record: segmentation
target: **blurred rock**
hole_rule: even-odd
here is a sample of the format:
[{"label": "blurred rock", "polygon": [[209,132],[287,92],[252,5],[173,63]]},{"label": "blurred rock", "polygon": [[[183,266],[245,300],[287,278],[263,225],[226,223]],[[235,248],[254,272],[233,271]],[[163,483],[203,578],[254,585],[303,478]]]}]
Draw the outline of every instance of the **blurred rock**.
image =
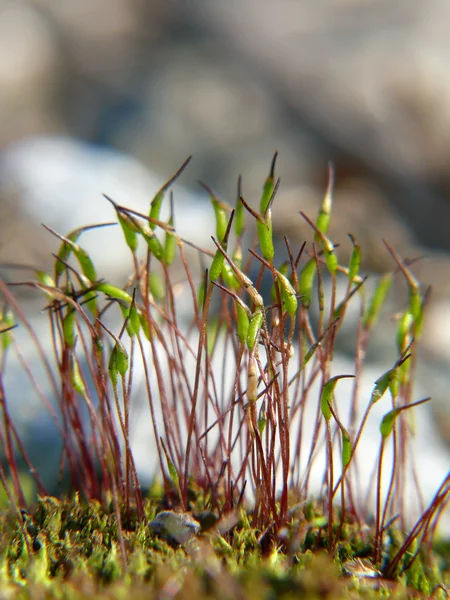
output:
[{"label": "blurred rock", "polygon": [[187,543],[200,532],[200,523],[189,513],[178,513],[174,511],[161,511],[149,524],[150,528],[158,535],[170,543],[175,545]]},{"label": "blurred rock", "polygon": [[58,51],[58,42],[55,33],[40,11],[28,2],[19,0],[13,3],[2,1],[0,5],[0,105],[0,147],[12,140],[25,135],[55,130],[61,127],[58,108],[58,101],[61,91],[60,82],[62,65]]},{"label": "blurred rock", "polygon": [[450,249],[450,241],[446,224],[450,220],[449,181],[446,152],[450,142],[450,43],[445,25],[450,17],[450,7],[445,0],[433,0],[425,5],[418,0],[395,2],[359,2],[327,0],[321,3],[266,2],[263,12],[254,0],[236,1],[224,3],[197,0],[198,14],[209,31],[213,30],[234,56],[265,75],[267,84],[275,86],[300,120],[294,127],[308,126],[328,145],[330,154],[350,159],[383,184],[391,202],[410,226],[421,243],[432,247]]},{"label": "blurred rock", "polygon": [[[238,174],[243,176],[245,195],[257,199],[274,151],[279,150],[283,158],[280,164],[281,173],[289,178],[306,179],[317,158],[314,152],[314,143],[309,137],[297,135],[293,138],[288,133],[285,121],[277,106],[276,94],[254,76],[249,75],[248,70],[231,61],[210,42],[198,40],[195,44],[174,46],[148,76],[143,99],[145,110],[116,131],[115,142],[157,170],[164,166],[175,147],[186,154],[195,153],[197,170],[190,183],[198,179],[204,180],[222,195],[234,198]],[[304,149],[299,160],[299,147]]]},{"label": "blurred rock", "polygon": [[[139,18],[138,2],[134,0],[98,0],[94,3],[84,0],[80,0],[74,3],[55,3],[45,2],[47,10],[60,33],[63,37],[67,46],[66,50],[75,62],[77,68],[91,75],[111,77],[113,82],[115,77],[135,61],[136,46],[139,42],[139,35],[142,31],[143,24]],[[149,39],[156,34],[156,27],[159,21],[155,18],[146,24],[146,35]],[[148,5],[156,5],[151,0]]]}]

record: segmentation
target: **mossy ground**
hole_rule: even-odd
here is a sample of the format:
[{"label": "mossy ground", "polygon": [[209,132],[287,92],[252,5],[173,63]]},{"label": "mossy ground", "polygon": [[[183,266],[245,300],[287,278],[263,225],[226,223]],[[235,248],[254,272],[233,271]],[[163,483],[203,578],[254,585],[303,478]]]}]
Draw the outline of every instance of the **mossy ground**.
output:
[{"label": "mossy ground", "polygon": [[[251,526],[251,511],[239,508],[221,519],[209,511],[203,496],[192,491],[192,512],[202,526],[202,531],[185,545],[168,543],[154,532],[148,523],[159,512],[167,507],[167,500],[157,490],[145,500],[146,522],[139,522],[135,510],[123,508],[121,516],[126,564],[122,559],[114,506],[102,507],[96,500],[84,504],[76,494],[73,499],[40,498],[30,511],[19,516],[5,509],[1,514],[0,563],[0,598],[129,598],[218,598],[223,599],[250,598],[375,598],[446,597],[445,586],[450,586],[450,544],[436,542],[432,553],[423,549],[411,567],[402,573],[412,554],[406,553],[394,578],[385,579],[370,570],[373,532],[347,520],[342,528],[334,556],[326,552],[328,547],[326,520],[313,502],[294,509],[289,523],[275,535],[270,529],[263,532]],[[385,557],[386,562],[398,550],[395,529],[386,534]],[[372,577],[360,577],[364,571]]]}]

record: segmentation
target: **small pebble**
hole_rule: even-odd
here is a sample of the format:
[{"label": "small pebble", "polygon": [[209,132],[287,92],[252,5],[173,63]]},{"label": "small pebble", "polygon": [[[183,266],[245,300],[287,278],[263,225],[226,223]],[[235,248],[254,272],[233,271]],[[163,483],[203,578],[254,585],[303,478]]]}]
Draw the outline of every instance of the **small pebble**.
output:
[{"label": "small pebble", "polygon": [[358,559],[350,560],[343,564],[343,568],[345,572],[348,576],[353,576],[359,578],[377,578],[381,577],[381,573],[377,570],[369,560],[357,558]]},{"label": "small pebble", "polygon": [[170,543],[184,544],[191,540],[194,536],[198,534],[200,530],[200,523],[194,519],[190,513],[179,513],[172,511],[161,511],[153,520],[149,522],[150,527],[161,537]]}]

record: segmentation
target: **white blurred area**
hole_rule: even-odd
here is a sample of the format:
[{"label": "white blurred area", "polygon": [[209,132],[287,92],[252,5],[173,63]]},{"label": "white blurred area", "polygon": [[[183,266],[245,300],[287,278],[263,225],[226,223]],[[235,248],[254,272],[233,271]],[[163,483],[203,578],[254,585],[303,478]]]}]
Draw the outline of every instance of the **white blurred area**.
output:
[{"label": "white blurred area", "polygon": [[[132,255],[125,242],[122,230],[117,223],[116,211],[104,194],[116,203],[148,216],[151,200],[165,182],[161,176],[152,172],[136,159],[114,149],[91,145],[71,138],[55,137],[28,138],[9,147],[0,164],[0,177],[3,189],[9,196],[15,198],[16,210],[23,211],[38,230],[44,224],[63,236],[78,228],[90,225],[109,223],[114,225],[85,231],[76,242],[89,253],[97,269],[99,277],[122,284],[133,271]],[[209,248],[212,244],[209,232],[214,230],[215,223],[212,209],[199,197],[176,183],[170,188],[173,193],[174,222],[177,234],[183,238],[196,240],[197,244]],[[46,236],[46,258],[42,248],[30,249],[30,261],[36,263],[36,255],[45,260],[50,258],[51,245],[54,253],[61,244],[60,240],[46,231],[38,231]],[[168,191],[161,213],[161,220],[168,220],[170,213],[170,195]],[[15,243],[26,244],[26,239],[16,239]],[[141,247],[140,257],[144,255]]]}]

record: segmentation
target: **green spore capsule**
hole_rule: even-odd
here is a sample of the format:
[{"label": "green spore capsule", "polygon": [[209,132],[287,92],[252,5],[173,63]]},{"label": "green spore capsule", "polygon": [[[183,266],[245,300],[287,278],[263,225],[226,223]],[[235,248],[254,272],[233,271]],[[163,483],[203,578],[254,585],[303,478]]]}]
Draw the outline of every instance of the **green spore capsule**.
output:
[{"label": "green spore capsule", "polygon": [[[79,263],[83,273],[88,279],[91,282],[95,282],[97,278],[96,270],[90,257],[86,251],[74,242],[68,238],[63,238],[63,246],[66,246],[65,251],[61,248],[58,256],[64,260],[67,260],[71,250],[76,257]],[[65,266],[59,259],[55,266],[55,270],[57,278],[66,268]]]},{"label": "green spore capsule", "polygon": [[236,302],[237,316],[237,334],[239,339],[241,343],[245,343],[248,335],[249,325],[250,321],[248,313],[250,312],[249,309],[245,309],[240,302]]},{"label": "green spore capsule", "polygon": [[[329,163],[329,180],[327,190],[322,202],[316,222],[316,226],[318,230],[322,233],[326,235],[328,230],[330,221],[333,195],[334,177],[334,173],[333,166]],[[316,243],[320,240],[320,236],[316,233],[315,238]]]},{"label": "green spore capsule", "polygon": [[217,250],[209,270],[209,277],[212,282],[216,281],[220,277],[224,265],[225,259],[221,251]]},{"label": "green spore capsule", "polygon": [[263,401],[262,405],[259,412],[257,424],[260,436],[264,434],[263,433],[265,429],[267,423],[265,406],[265,402]]},{"label": "green spore capsule", "polygon": [[226,232],[228,224],[227,210],[224,207],[223,203],[220,202],[211,197],[211,201],[214,209],[216,221],[216,235],[217,239],[223,242]]},{"label": "green spore capsule", "polygon": [[312,294],[313,286],[317,268],[316,262],[314,258],[311,258],[305,265],[302,270],[300,274],[299,283],[299,291],[301,298],[301,302],[307,309],[310,305]]},{"label": "green spore capsule", "polygon": [[276,271],[277,275],[277,278],[281,288],[284,304],[287,313],[293,318],[295,317],[298,307],[298,303],[296,293],[292,285],[287,277],[279,271]]},{"label": "green spore capsule", "polygon": [[324,385],[322,391],[320,405],[321,403],[321,410],[324,417],[328,422],[332,416],[331,407],[333,394],[338,380],[334,378],[327,381]]},{"label": "green spore capsule", "polygon": [[126,326],[127,333],[132,337],[138,334],[141,327],[141,323],[138,309],[133,304],[131,307],[120,305],[120,306],[124,319],[127,319]]},{"label": "green spore capsule", "polygon": [[[190,161],[192,157],[190,155],[184,162],[181,166],[171,178],[158,190],[150,204],[150,210],[149,215],[150,219],[160,220],[160,215],[163,199],[164,201],[165,194],[172,184],[178,179],[185,169]],[[150,222],[150,228],[155,230],[156,224]]]},{"label": "green spore capsule", "polygon": [[329,251],[325,251],[325,261],[330,274],[334,275],[336,273],[338,265],[338,259],[333,247],[333,250]]},{"label": "green spore capsule", "polygon": [[253,315],[250,321],[247,336],[247,346],[250,352],[252,352],[259,337],[259,333],[264,321],[264,314],[262,310],[257,310]]},{"label": "green spore capsule", "polygon": [[350,282],[353,283],[355,282],[358,276],[360,268],[361,260],[361,254],[360,245],[356,244],[354,238],[350,234],[350,238],[353,244],[353,248],[349,263],[348,272],[348,277]]},{"label": "green spore capsule", "polygon": [[415,321],[421,317],[422,307],[422,298],[419,287],[411,287],[410,292],[409,311],[412,315]]},{"label": "green spore capsule", "polygon": [[268,261],[272,261],[274,255],[273,236],[271,214],[270,209],[266,218],[262,224],[258,219],[257,222],[257,230],[259,243],[263,257]]},{"label": "green spore capsule", "polygon": [[244,207],[242,203],[238,193],[238,197],[236,202],[235,209],[234,225],[236,237],[239,238],[242,234],[244,229],[245,223]]},{"label": "green spore capsule", "polygon": [[342,463],[344,469],[348,465],[351,459],[352,453],[352,446],[349,434],[344,428],[341,429],[342,441]]},{"label": "green spore capsule", "polygon": [[260,201],[260,211],[261,215],[265,216],[274,191],[275,175],[275,168],[278,152],[275,152],[272,161],[269,174],[264,183],[263,188],[262,195]]},{"label": "green spore capsule", "polygon": [[179,476],[176,468],[173,462],[169,459],[167,459],[167,463],[169,474],[172,480],[178,488],[179,482]]},{"label": "green spore capsule", "polygon": [[396,419],[401,412],[407,410],[425,403],[430,401],[431,397],[428,397],[421,400],[394,409],[385,414],[380,424],[380,433],[385,440],[392,432],[394,425]]},{"label": "green spore capsule", "polygon": [[[281,264],[276,272],[277,273],[282,275],[287,276],[287,275],[289,271],[289,262],[285,262]],[[277,295],[276,293],[275,280],[271,287],[271,299],[274,304],[277,302]]]},{"label": "green spore capsule", "polygon": [[298,302],[297,298],[295,294],[289,294],[283,291],[283,300],[285,309],[288,314],[293,318],[295,318],[297,312],[298,306]]},{"label": "green spore capsule", "polygon": [[141,232],[143,236],[152,255],[158,260],[163,260],[164,254],[164,250],[162,246],[160,241],[154,233],[151,237],[146,233]]},{"label": "green spore capsule", "polygon": [[163,257],[163,261],[168,267],[172,264],[175,258],[176,254],[177,241],[175,235],[169,232],[166,232],[165,237],[164,250]]},{"label": "green spore capsule", "polygon": [[397,377],[398,379],[398,372],[397,367],[393,367],[395,368],[390,369],[381,375],[375,382],[375,386],[372,392],[370,400],[372,404],[376,402],[381,399],[390,385],[393,380]]},{"label": "green spore capsule", "polygon": [[396,338],[398,347],[400,352],[402,352],[410,342],[411,337],[411,333],[414,322],[414,317],[409,311],[405,311],[400,319],[398,323],[397,334]]},{"label": "green spore capsule", "polygon": [[97,280],[97,276],[95,268],[93,263],[90,257],[86,251],[82,248],[73,242],[67,240],[66,243],[70,245],[71,248],[79,263],[83,273],[88,279],[92,283]]},{"label": "green spore capsule", "polygon": [[86,397],[86,390],[79,368],[78,364],[73,355],[72,354],[71,375],[71,382],[73,387],[81,396]]},{"label": "green spore capsule", "polygon": [[75,342],[76,336],[75,326],[76,320],[76,311],[71,307],[67,308],[67,313],[63,320],[63,334],[64,340],[66,344],[69,348],[73,348]]},{"label": "green spore capsule", "polygon": [[73,249],[72,243],[75,243],[81,235],[81,229],[77,229],[69,233],[63,241],[57,254],[58,259],[55,263],[55,279],[57,280],[62,273],[66,270],[66,266],[64,263],[69,259]]},{"label": "green spore capsule", "polygon": [[[159,220],[160,216],[160,213],[165,194],[165,189],[163,188],[157,192],[154,197],[150,205],[150,214],[149,212],[150,219]],[[156,224],[150,221],[149,225],[152,230],[155,230]]]},{"label": "green spore capsule", "polygon": [[143,313],[139,313],[139,315],[140,325],[145,336],[147,340],[151,341],[151,336],[149,324],[147,320],[146,315]]},{"label": "green spore capsule", "polygon": [[3,351],[6,351],[12,343],[12,337],[9,330],[15,327],[14,315],[12,311],[8,309],[4,309],[3,311],[0,311],[0,338]]},{"label": "green spore capsule", "polygon": [[125,291],[111,284],[102,282],[96,285],[96,290],[102,292],[112,298],[123,301],[131,305],[132,300],[133,300],[132,296]]},{"label": "green spore capsule", "polygon": [[323,386],[320,403],[321,403],[321,410],[324,417],[328,422],[332,416],[332,412],[331,408],[334,391],[337,383],[340,379],[349,378],[353,378],[355,375],[338,375],[329,379]]},{"label": "green spore capsule", "polygon": [[399,409],[395,409],[391,411],[384,415],[380,424],[380,433],[385,440],[392,432],[395,421],[400,411]]},{"label": "green spore capsule", "polygon": [[126,243],[130,249],[134,254],[137,249],[138,245],[138,237],[135,229],[132,224],[127,217],[118,210],[116,212],[118,220],[123,232]]},{"label": "green spore capsule", "polygon": [[374,325],[378,318],[385,301],[388,292],[392,282],[392,273],[384,274],[380,279],[363,318],[363,325],[365,329],[370,330]]},{"label": "green spore capsule", "polygon": [[233,270],[227,261],[224,261],[222,270],[222,274],[223,280],[226,286],[232,290],[237,291],[240,287],[240,283],[235,274]]},{"label": "green spore capsule", "polygon": [[43,271],[37,271],[36,274],[38,281],[39,281],[43,284],[49,287],[56,287],[55,281],[54,280],[50,275]]},{"label": "green spore capsule", "polygon": [[109,374],[112,382],[115,386],[117,384],[119,375],[122,377],[126,374],[129,364],[128,354],[122,342],[118,341],[114,346],[111,353],[108,366]]}]

